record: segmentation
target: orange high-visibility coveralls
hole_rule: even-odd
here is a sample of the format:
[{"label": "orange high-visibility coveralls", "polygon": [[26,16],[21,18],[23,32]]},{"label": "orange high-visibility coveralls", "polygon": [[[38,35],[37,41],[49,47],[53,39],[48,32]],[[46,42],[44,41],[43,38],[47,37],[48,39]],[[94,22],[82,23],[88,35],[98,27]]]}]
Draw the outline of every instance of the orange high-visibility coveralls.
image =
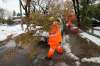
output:
[{"label": "orange high-visibility coveralls", "polygon": [[77,18],[75,17],[77,16],[74,15],[70,16],[67,23],[67,27],[70,28],[72,27],[72,22]]},{"label": "orange high-visibility coveralls", "polygon": [[48,54],[48,58],[52,58],[53,54],[54,56],[54,52],[56,49],[58,53],[62,53],[63,52],[60,42],[61,44],[62,38],[60,28],[58,24],[56,23],[57,24],[52,24],[51,27],[49,34],[48,43],[50,46],[50,48]]}]

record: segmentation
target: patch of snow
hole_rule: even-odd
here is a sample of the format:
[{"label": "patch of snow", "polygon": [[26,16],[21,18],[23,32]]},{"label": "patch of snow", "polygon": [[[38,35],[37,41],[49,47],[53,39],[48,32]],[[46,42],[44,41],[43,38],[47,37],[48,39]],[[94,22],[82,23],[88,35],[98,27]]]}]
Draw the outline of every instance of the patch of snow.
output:
[{"label": "patch of snow", "polygon": [[45,30],[42,34],[42,36],[47,37],[48,37],[48,32],[45,32]]},{"label": "patch of snow", "polygon": [[81,35],[80,36],[83,38],[86,38],[98,45],[100,46],[100,38],[98,38],[87,33],[83,32],[79,34]]},{"label": "patch of snow", "polygon": [[16,44],[14,40],[10,40],[5,46],[7,48],[12,48],[16,47]]},{"label": "patch of snow", "polygon": [[41,30],[37,30],[34,36],[37,36],[48,37],[48,32]]},{"label": "patch of snow", "polygon": [[71,53],[71,48],[69,44],[65,44],[63,47],[68,55],[68,53]]},{"label": "patch of snow", "polygon": [[100,63],[100,57],[93,57],[89,58],[84,58],[80,60],[83,62],[91,62],[96,63]]},{"label": "patch of snow", "polygon": [[100,29],[100,27],[93,27],[96,29]]},{"label": "patch of snow", "polygon": [[67,42],[68,44],[69,40],[69,35],[64,35],[66,34],[63,35],[62,46]]},{"label": "patch of snow", "polygon": [[2,32],[1,32],[0,33],[0,41],[2,41],[6,39],[8,37],[4,35],[6,34]]},{"label": "patch of snow", "polygon": [[41,29],[43,27],[41,26],[36,26],[36,29]]},{"label": "patch of snow", "polygon": [[75,66],[80,66],[81,63],[78,61],[76,61],[75,64]]},{"label": "patch of snow", "polygon": [[[20,24],[17,25],[10,26],[6,25],[0,25],[0,41],[2,41],[6,39],[7,37],[7,36],[11,35],[16,36],[22,33],[24,33],[24,30],[23,31]],[[24,29],[26,28],[26,25],[24,25]]]},{"label": "patch of snow", "polygon": [[97,0],[97,2],[96,0],[94,4],[99,4],[100,2],[99,0]]},{"label": "patch of snow", "polygon": [[65,44],[64,46],[63,44],[63,47],[65,51],[65,55],[71,59],[75,60],[75,66],[80,66],[80,64],[79,57],[78,57],[74,54],[71,52],[71,48],[69,44]]},{"label": "patch of snow", "polygon": [[98,29],[99,30],[94,30],[94,33],[99,36],[100,36],[100,30],[99,32],[100,28],[100,27],[94,27],[94,29]]},{"label": "patch of snow", "polygon": [[[95,34],[99,36],[100,36],[100,27],[95,27],[93,31],[93,34]],[[89,32],[92,33],[92,29],[90,29]],[[94,30],[97,29],[99,30]]]},{"label": "patch of snow", "polygon": [[32,36],[41,36],[41,31],[39,30],[37,30],[35,34]]},{"label": "patch of snow", "polygon": [[94,34],[98,35],[99,37],[100,35],[100,31],[94,30]]},{"label": "patch of snow", "polygon": [[63,39],[65,43],[62,45],[64,49],[66,54],[65,55],[74,60],[77,60],[78,62],[79,58],[78,57],[74,55],[71,51],[71,47],[68,42],[69,41],[65,41],[70,38],[69,37],[67,34],[65,37],[64,35],[65,39]]}]

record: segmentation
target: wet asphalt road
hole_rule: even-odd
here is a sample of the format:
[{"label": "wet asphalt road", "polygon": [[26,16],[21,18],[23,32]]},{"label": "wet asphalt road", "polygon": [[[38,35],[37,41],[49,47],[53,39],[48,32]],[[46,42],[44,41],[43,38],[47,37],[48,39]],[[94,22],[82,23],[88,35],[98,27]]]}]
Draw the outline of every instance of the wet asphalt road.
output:
[{"label": "wet asphalt road", "polygon": [[[75,66],[73,63],[75,62],[72,60],[67,60],[70,58],[67,58],[64,54],[61,56],[57,55],[57,57],[62,57],[58,59],[58,58],[55,59],[54,57],[53,60],[49,61],[44,58],[48,55],[47,54],[48,48],[43,46],[44,45],[39,45],[38,47],[37,45],[37,49],[36,52],[37,50],[37,55],[35,56],[34,57],[32,61],[29,60],[26,55],[27,53],[25,50],[16,48],[6,48],[4,47],[0,49],[0,50],[3,49],[5,50],[1,51],[0,52],[0,66],[55,66],[57,65],[66,66],[70,65],[68,66]],[[81,59],[81,58],[88,57],[96,57],[100,56],[100,47],[96,46],[94,43],[90,42],[89,42],[85,39],[79,37],[81,36],[71,34],[70,33],[69,38],[67,42],[70,44],[72,53],[73,53]],[[80,66],[100,66],[100,64],[90,63],[85,62],[84,64],[82,61]],[[42,44],[44,44],[43,42]],[[27,50],[29,50],[28,48]],[[56,58],[56,55],[55,56]]]}]

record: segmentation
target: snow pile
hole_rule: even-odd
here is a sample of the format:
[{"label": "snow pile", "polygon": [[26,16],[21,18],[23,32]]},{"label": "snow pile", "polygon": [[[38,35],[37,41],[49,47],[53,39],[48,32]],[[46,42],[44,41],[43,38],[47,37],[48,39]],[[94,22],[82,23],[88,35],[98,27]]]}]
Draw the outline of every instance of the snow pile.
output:
[{"label": "snow pile", "polygon": [[65,51],[67,57],[71,58],[71,59],[79,61],[78,60],[80,59],[72,53],[71,50],[70,46],[67,44],[65,45],[63,46],[65,47],[63,47]]},{"label": "snow pile", "polygon": [[[94,27],[93,31],[93,35],[94,34],[98,36],[100,36],[100,27]],[[92,30],[92,29],[90,29],[89,31],[91,34]]]},{"label": "snow pile", "polygon": [[100,29],[100,27],[93,27],[96,29]]},{"label": "snow pile", "polygon": [[16,47],[16,44],[14,40],[10,40],[5,46],[7,48],[12,48]]},{"label": "snow pile", "polygon": [[[0,25],[0,41],[2,41],[6,39],[7,37],[7,36],[11,35],[16,36],[22,33],[24,33],[24,29],[23,31],[20,24],[17,25],[10,26],[6,25]],[[26,25],[24,25],[24,28],[26,28]]]},{"label": "snow pile", "polygon": [[100,35],[100,31],[97,31],[100,30],[100,27],[94,27],[94,29],[98,29],[98,30],[94,30],[94,34],[98,35],[99,37]]},{"label": "snow pile", "polygon": [[94,34],[98,35],[99,37],[100,35],[100,31],[94,30]]},{"label": "snow pile", "polygon": [[48,32],[46,32],[44,31],[41,35],[45,37],[48,37]]},{"label": "snow pile", "polygon": [[63,45],[64,51],[65,49],[66,56],[67,56],[72,59],[75,60],[77,60],[78,62],[79,58],[78,57],[74,55],[71,51],[71,47],[68,42],[69,38],[69,37],[70,36],[66,35],[63,40],[63,42],[65,42]]},{"label": "snow pile", "polygon": [[35,34],[32,36],[37,36],[48,37],[48,32],[41,30],[37,30]]},{"label": "snow pile", "polygon": [[80,64],[79,57],[78,57],[74,54],[72,53],[70,44],[69,43],[69,35],[64,35],[63,38],[64,36],[62,43],[62,47],[64,48],[65,54],[65,55],[71,59],[75,60],[75,66],[80,66]]},{"label": "snow pile", "polygon": [[[11,26],[9,26],[5,24],[1,25],[0,26],[0,41],[2,41],[6,39],[7,39],[8,36],[13,35],[12,37],[18,36],[20,34],[24,33],[25,31],[26,26],[27,27],[24,23],[23,27],[24,29],[23,31],[20,24]],[[47,37],[48,36],[48,32],[43,31],[39,30],[43,27],[41,26],[36,26],[34,29],[33,27],[30,29],[35,30],[36,30],[36,37],[38,35],[39,36],[43,36]],[[30,26],[35,26],[33,24]]]},{"label": "snow pile", "polygon": [[98,38],[87,33],[83,32],[79,34],[81,35],[80,36],[83,38],[86,38],[93,42],[94,43],[100,46],[100,38]]},{"label": "snow pile", "polygon": [[93,57],[89,58],[84,58],[80,61],[85,62],[91,62],[96,63],[100,63],[100,57]]}]

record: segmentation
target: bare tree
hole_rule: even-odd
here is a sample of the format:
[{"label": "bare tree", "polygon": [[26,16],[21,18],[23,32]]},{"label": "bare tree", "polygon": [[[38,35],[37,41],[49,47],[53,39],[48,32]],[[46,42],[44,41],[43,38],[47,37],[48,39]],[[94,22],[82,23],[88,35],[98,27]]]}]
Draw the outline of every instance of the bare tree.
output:
[{"label": "bare tree", "polygon": [[13,10],[13,16],[16,16],[16,12],[17,11]]},{"label": "bare tree", "polygon": [[[53,3],[53,0],[32,0],[32,5],[34,9],[35,7],[35,10],[37,10],[43,13],[43,14],[47,14],[48,12],[49,6],[50,8],[51,3]],[[38,7],[38,8],[37,9],[37,7]]]},{"label": "bare tree", "polygon": [[2,8],[0,8],[0,18],[3,19],[5,15],[5,10]]},{"label": "bare tree", "polygon": [[19,0],[22,7],[25,11],[25,15],[28,17],[30,14],[30,4],[31,0]]},{"label": "bare tree", "polygon": [[[20,7],[21,17],[22,15],[22,9],[21,9],[22,7],[25,12],[25,17],[22,18],[21,26],[23,30],[23,24],[26,24],[27,26],[27,28],[26,28],[29,32],[28,28],[30,24],[30,6],[31,0],[19,0]],[[24,20],[23,21],[23,19],[24,19]]]}]

